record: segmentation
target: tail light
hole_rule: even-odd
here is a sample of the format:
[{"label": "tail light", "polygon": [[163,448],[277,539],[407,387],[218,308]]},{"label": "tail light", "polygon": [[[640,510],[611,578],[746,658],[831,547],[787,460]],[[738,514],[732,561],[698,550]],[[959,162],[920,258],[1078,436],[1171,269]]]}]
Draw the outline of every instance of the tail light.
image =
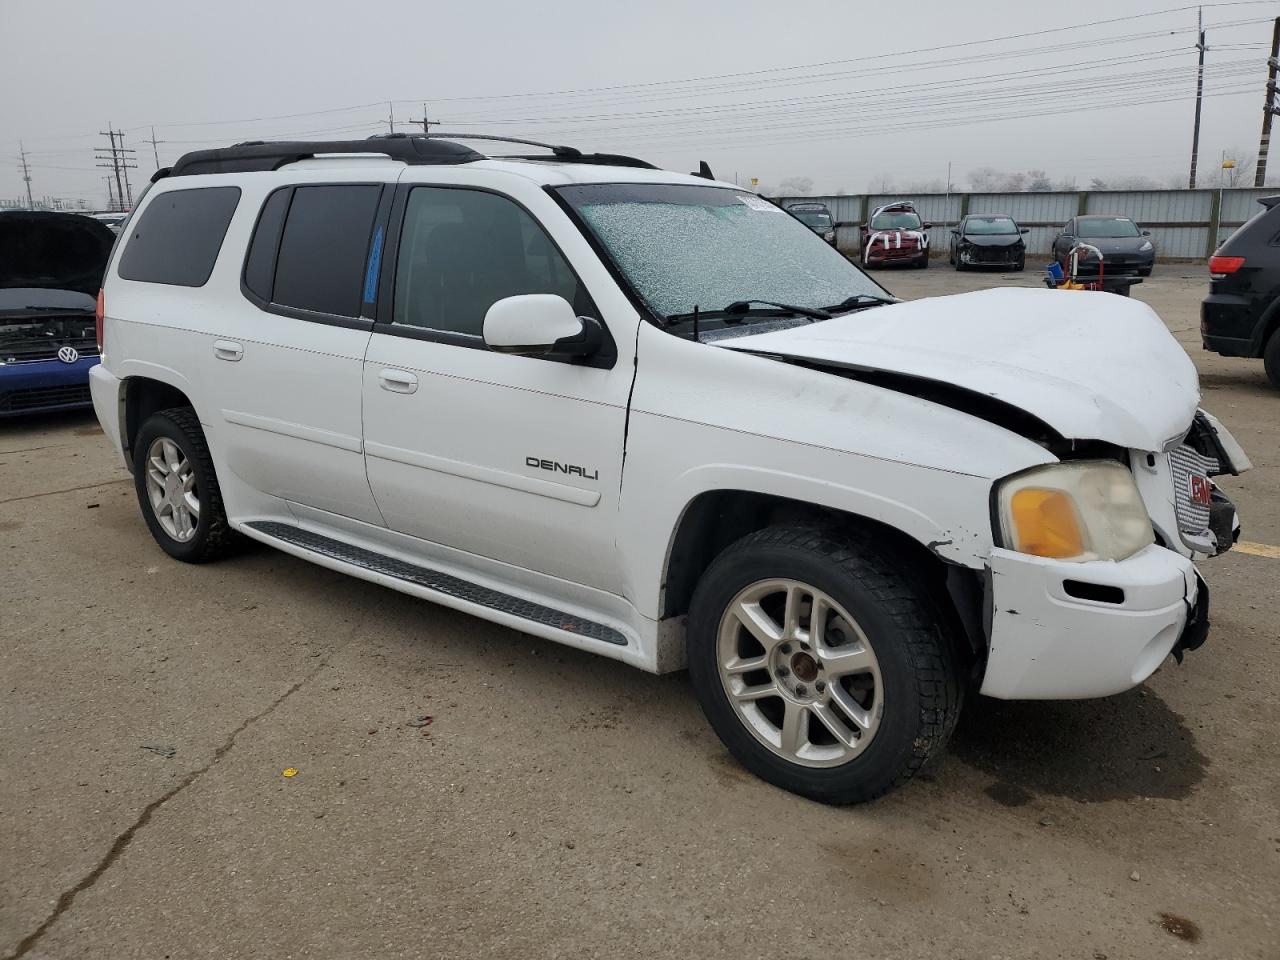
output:
[{"label": "tail light", "polygon": [[1208,262],[1209,272],[1215,276],[1225,276],[1236,272],[1246,263],[1246,258],[1237,256],[1223,256],[1215,255],[1210,257]]},{"label": "tail light", "polygon": [[95,318],[95,326],[96,338],[99,354],[103,353],[104,341],[104,291],[100,288],[96,299]]}]

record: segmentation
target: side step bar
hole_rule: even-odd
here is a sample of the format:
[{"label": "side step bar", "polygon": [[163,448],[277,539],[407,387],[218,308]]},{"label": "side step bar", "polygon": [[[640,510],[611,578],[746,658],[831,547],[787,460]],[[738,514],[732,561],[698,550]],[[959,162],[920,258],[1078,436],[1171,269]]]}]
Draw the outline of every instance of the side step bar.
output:
[{"label": "side step bar", "polygon": [[483,606],[547,627],[620,646],[627,646],[626,636],[611,627],[461,579],[455,576],[362,548],[291,525],[272,521],[252,521],[245,525],[268,537],[334,560],[421,587],[457,599]]}]

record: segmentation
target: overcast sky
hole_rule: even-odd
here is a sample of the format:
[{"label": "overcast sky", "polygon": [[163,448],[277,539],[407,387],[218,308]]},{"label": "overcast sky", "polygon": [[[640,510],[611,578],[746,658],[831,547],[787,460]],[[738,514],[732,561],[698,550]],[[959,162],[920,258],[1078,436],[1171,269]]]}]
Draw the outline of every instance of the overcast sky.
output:
[{"label": "overcast sky", "polygon": [[[944,178],[950,161],[958,185],[976,168],[1044,169],[1052,179],[1147,175],[1164,182],[1187,172],[1195,80],[1195,10],[1169,0],[1113,0],[1109,4],[932,0],[896,4],[787,2],[511,2],[439,3],[386,0],[220,0],[215,4],[185,4],[168,0],[0,0],[0,90],[0,199],[23,193],[17,159],[19,138],[28,150],[33,194],[106,200],[106,188],[92,154],[109,122],[123,129],[136,155],[135,192],[155,168],[150,127],[155,125],[160,163],[167,166],[184,151],[261,137],[362,137],[386,128],[390,98],[399,130],[426,110],[442,127],[546,138],[592,150],[630,153],[682,172],[707,159],[718,177],[775,186],[788,177],[810,176],[817,192],[860,192],[887,179],[898,188]],[[1202,140],[1202,176],[1216,184],[1221,150],[1238,146],[1250,161],[1257,149],[1271,18],[1280,14],[1280,2],[1204,4],[1209,48]],[[1091,26],[1087,20],[1132,17]]]}]

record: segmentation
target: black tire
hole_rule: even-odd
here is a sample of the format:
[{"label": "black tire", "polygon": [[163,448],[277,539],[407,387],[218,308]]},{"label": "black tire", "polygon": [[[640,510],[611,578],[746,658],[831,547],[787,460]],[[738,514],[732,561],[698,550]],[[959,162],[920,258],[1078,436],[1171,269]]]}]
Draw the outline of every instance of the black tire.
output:
[{"label": "black tire", "polygon": [[929,258],[927,254],[920,261],[917,265],[919,269],[927,269],[929,266]]},{"label": "black tire", "polygon": [[1140,268],[1137,272],[1139,277],[1151,277],[1154,268],[1152,265],[1147,267]]},{"label": "black tire", "polygon": [[1025,267],[1025,256],[1018,259],[1015,263],[1013,268],[1015,272],[1020,272],[1024,271]]},{"label": "black tire", "polygon": [[[688,662],[692,685],[708,720],[729,751],[750,771],[776,786],[823,803],[844,804],[870,801],[907,782],[944,747],[954,728],[962,700],[962,681],[957,657],[941,616],[923,586],[914,581],[902,563],[867,534],[838,534],[823,527],[799,524],[770,527],[746,536],[719,555],[700,580],[692,600],[688,626]],[[839,766],[813,767],[784,758],[757,739],[735,712],[720,676],[718,642],[721,618],[739,592],[757,582],[779,577],[796,579],[826,593],[847,611],[863,630],[878,661],[883,692],[879,725],[871,742]]]},{"label": "black tire", "polygon": [[1280,390],[1280,328],[1272,333],[1264,350],[1263,355],[1265,372],[1272,386]]},{"label": "black tire", "polygon": [[[176,559],[190,563],[203,563],[226,556],[240,544],[242,538],[228,524],[214,467],[203,432],[195,412],[189,406],[158,411],[145,421],[138,433],[133,452],[135,489],[144,518],[153,537],[163,550]],[[162,437],[172,441],[191,464],[195,477],[194,492],[199,502],[199,515],[194,534],[186,541],[177,539],[164,529],[150,500],[147,487],[148,453],[153,443]]]}]

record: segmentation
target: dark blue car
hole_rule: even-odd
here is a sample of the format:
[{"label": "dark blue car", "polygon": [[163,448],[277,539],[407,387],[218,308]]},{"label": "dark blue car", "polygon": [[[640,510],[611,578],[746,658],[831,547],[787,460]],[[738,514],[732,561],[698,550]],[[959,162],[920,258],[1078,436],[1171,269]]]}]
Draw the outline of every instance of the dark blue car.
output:
[{"label": "dark blue car", "polygon": [[90,217],[65,213],[17,211],[0,213],[0,418],[48,411],[91,406],[88,382],[89,369],[99,361],[95,316],[96,298],[115,237],[109,228]]}]

